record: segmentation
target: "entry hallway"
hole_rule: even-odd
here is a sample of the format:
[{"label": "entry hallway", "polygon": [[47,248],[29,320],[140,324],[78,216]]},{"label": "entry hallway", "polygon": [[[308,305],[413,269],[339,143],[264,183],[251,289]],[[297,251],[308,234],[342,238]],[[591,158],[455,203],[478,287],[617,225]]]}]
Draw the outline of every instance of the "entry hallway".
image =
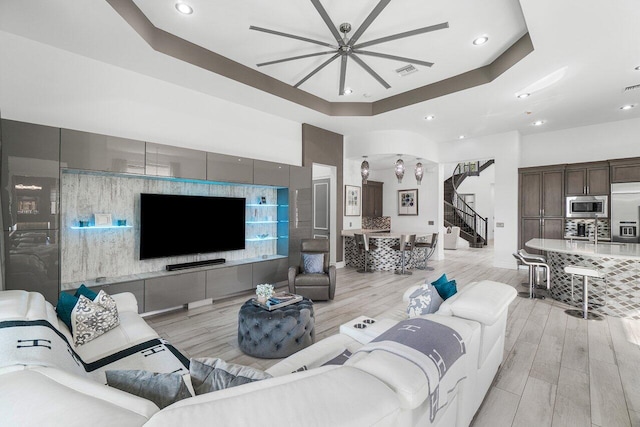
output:
[{"label": "entry hallway", "polygon": [[[564,312],[566,305],[549,299],[535,300],[516,298],[510,307],[506,334],[505,359],[472,425],[476,427],[537,426],[600,426],[640,426],[640,320],[606,317],[604,321],[586,321],[568,316]],[[461,287],[473,281],[485,279],[506,283],[524,291],[520,284],[527,281],[527,271],[492,268],[493,249],[489,248],[445,251],[446,260],[428,262],[433,271],[413,270],[413,275],[401,276],[388,272],[361,274],[350,268],[338,268],[336,295],[333,301],[315,303],[316,341],[337,333],[341,324],[361,315],[377,318],[384,318],[386,313],[398,313],[406,308],[402,300],[403,292],[412,285],[435,280],[444,272]],[[240,306],[253,294],[243,294],[203,307],[150,316],[145,318],[157,332],[190,357],[219,357],[227,361],[266,369],[279,360],[253,358],[242,353],[237,346],[237,316]]]}]

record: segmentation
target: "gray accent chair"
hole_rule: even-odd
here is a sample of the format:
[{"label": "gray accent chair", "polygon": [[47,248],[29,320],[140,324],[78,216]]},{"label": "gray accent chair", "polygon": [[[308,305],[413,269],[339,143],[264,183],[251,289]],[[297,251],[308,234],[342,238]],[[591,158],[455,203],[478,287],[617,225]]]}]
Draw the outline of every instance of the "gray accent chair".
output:
[{"label": "gray accent chair", "polygon": [[[289,267],[288,274],[289,291],[306,297],[313,301],[330,300],[334,298],[336,283],[336,271],[335,266],[329,265],[330,257],[329,239],[302,239],[301,244],[300,265],[296,267]],[[305,273],[304,266],[304,254],[324,254],[323,273]]]}]

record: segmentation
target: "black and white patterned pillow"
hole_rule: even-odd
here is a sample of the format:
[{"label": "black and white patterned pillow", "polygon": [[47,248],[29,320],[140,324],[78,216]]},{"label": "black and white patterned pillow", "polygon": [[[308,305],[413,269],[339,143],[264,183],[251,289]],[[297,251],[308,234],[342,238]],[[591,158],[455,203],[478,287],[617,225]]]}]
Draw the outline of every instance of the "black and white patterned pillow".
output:
[{"label": "black and white patterned pillow", "polygon": [[71,319],[74,343],[77,346],[82,345],[98,337],[119,325],[119,320],[117,308],[115,301],[107,294],[101,290],[93,301],[80,294],[78,301],[71,314]]}]

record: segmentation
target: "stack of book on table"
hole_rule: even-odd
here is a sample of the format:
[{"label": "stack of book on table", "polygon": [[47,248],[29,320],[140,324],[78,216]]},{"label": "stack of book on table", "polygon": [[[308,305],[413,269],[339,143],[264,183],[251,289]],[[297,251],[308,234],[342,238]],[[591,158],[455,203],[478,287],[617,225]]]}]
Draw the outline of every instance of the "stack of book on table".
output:
[{"label": "stack of book on table", "polygon": [[270,311],[292,304],[302,301],[303,297],[299,295],[287,292],[278,292],[271,297],[264,303],[259,302],[256,298],[251,299],[254,304],[263,308]]}]

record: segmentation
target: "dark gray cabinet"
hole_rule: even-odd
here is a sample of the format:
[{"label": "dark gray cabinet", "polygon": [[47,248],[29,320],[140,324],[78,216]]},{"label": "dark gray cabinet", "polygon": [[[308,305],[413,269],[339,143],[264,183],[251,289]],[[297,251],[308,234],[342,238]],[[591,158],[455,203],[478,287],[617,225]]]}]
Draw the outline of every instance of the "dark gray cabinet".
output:
[{"label": "dark gray cabinet", "polygon": [[519,248],[523,248],[533,253],[537,253],[537,251],[525,247],[525,243],[533,238],[545,238],[562,239],[564,234],[564,188],[565,178],[563,165],[535,168],[524,168],[519,170]]},{"label": "dark gray cabinet", "polygon": [[102,290],[111,295],[124,292],[129,292],[133,294],[137,301],[139,313],[145,313],[144,300],[144,280],[140,280],[136,281],[133,281],[89,287],[95,292]]},{"label": "dark gray cabinet", "polygon": [[267,283],[274,284],[288,280],[288,271],[289,263],[287,258],[276,259],[252,263],[253,273],[253,282],[252,287],[255,288],[259,284]]},{"label": "dark gray cabinet", "polygon": [[120,173],[145,174],[145,142],[73,130],[61,129],[61,135],[60,154],[62,167],[73,169],[114,172]]},{"label": "dark gray cabinet", "polygon": [[201,151],[146,142],[146,158],[145,173],[148,175],[189,179],[207,180],[207,153]]},{"label": "dark gray cabinet", "polygon": [[283,187],[289,187],[290,183],[289,178],[290,166],[286,164],[276,163],[259,160],[254,160],[254,183],[256,184]]},{"label": "dark gray cabinet", "polygon": [[567,196],[580,195],[608,195],[610,191],[609,175],[610,173],[609,164],[605,162],[592,162],[594,163],[576,164],[567,165],[565,172],[565,192]]},{"label": "dark gray cabinet", "polygon": [[254,180],[254,160],[242,157],[211,153],[207,153],[207,181],[230,182],[252,184]]},{"label": "dark gray cabinet", "polygon": [[381,217],[383,214],[383,182],[369,181],[367,183],[362,185],[362,217]]},{"label": "dark gray cabinet", "polygon": [[183,305],[192,302],[204,300],[206,292],[206,271],[195,272],[165,276],[145,280],[144,293],[144,306],[146,312],[150,312]]},{"label": "dark gray cabinet", "polygon": [[610,167],[610,177],[611,183],[640,182],[640,158],[631,158],[627,159],[617,159],[609,161]]},{"label": "dark gray cabinet", "polygon": [[42,293],[48,301],[54,304],[57,302],[59,289],[59,232],[59,152],[60,130],[56,128],[8,120],[0,121],[2,137],[2,152],[0,182],[0,199],[2,203],[3,236],[5,272],[4,281],[5,290],[20,289]]},{"label": "dark gray cabinet", "polygon": [[244,264],[244,265],[216,268],[206,271],[206,298],[218,299],[224,297],[244,291],[252,290],[253,286],[253,270],[251,264]]}]

